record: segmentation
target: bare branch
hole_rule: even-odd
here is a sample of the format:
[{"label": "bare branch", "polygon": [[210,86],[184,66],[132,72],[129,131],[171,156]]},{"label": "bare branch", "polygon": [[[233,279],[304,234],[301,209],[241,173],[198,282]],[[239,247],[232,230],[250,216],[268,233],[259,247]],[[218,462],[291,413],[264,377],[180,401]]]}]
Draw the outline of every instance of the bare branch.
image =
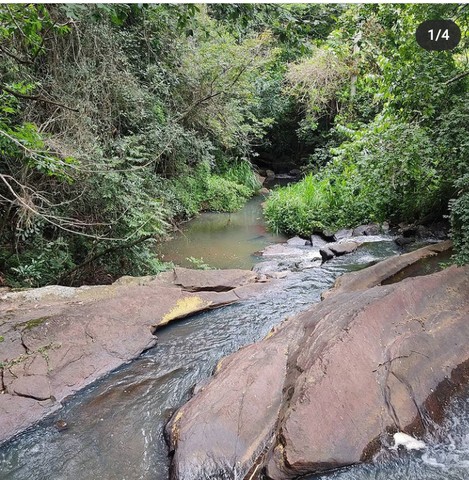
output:
[{"label": "bare branch", "polygon": [[41,218],[45,221],[62,230],[82,236],[99,240],[114,241],[127,241],[133,234],[126,238],[114,238],[90,234],[88,234],[72,228],[72,227],[81,228],[88,226],[93,226],[97,225],[102,226],[108,224],[88,224],[75,219],[64,217],[60,217],[41,212],[37,206],[26,201],[22,196],[18,194],[12,186],[9,180],[19,185],[22,190],[31,190],[29,187],[22,185],[15,179],[9,175],[0,174],[0,179],[6,186],[14,199],[9,199],[2,195],[2,198],[12,204],[17,204],[33,214]]},{"label": "bare branch", "polygon": [[0,89],[18,98],[23,99],[42,102],[58,106],[74,112],[79,112],[79,110],[75,108],[70,107],[61,103],[48,99],[40,95],[28,95],[22,94],[11,89],[5,86],[0,84]]},{"label": "bare branch", "polygon": [[469,71],[466,71],[456,76],[449,80],[444,83],[445,86],[457,81],[458,81],[463,78],[469,75]]},{"label": "bare branch", "polygon": [[4,47],[0,45],[0,51],[4,53],[6,55],[12,58],[21,64],[27,65],[33,63],[28,59],[23,59],[11,52]]}]

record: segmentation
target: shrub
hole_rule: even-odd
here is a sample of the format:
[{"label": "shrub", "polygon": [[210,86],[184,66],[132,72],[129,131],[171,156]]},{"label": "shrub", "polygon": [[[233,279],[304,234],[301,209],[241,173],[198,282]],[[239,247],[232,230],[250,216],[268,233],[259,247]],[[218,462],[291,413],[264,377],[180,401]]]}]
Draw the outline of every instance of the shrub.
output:
[{"label": "shrub", "polygon": [[224,212],[233,212],[240,209],[248,198],[251,196],[251,191],[246,187],[227,179],[217,175],[212,175],[208,181],[208,189],[205,195],[203,204],[205,210]]},{"label": "shrub", "polygon": [[440,204],[441,175],[438,171],[438,148],[433,145],[427,131],[418,125],[410,125],[381,118],[350,136],[350,140],[341,144],[340,148],[330,150],[335,156],[325,168],[315,175],[310,174],[297,184],[277,191],[268,199],[265,211],[268,224],[273,230],[297,234],[307,234],[319,224],[329,228],[353,227],[357,224],[388,219],[396,221],[412,221],[423,217]]},{"label": "shrub", "polygon": [[247,161],[240,161],[235,163],[224,171],[222,175],[223,177],[236,183],[244,186],[250,190],[252,194],[257,192],[262,186],[253,171],[252,165]]},{"label": "shrub", "polygon": [[450,202],[451,210],[451,235],[456,252],[457,252],[454,258],[459,265],[469,264],[469,175],[464,175],[456,184],[459,190],[459,194],[458,198]]}]

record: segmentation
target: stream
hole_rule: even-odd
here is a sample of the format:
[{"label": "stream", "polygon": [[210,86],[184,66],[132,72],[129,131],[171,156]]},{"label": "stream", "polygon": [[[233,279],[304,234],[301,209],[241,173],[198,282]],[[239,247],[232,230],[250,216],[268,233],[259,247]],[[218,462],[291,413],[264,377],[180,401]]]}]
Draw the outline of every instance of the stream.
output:
[{"label": "stream", "polygon": [[[168,480],[168,453],[163,434],[164,426],[176,408],[187,401],[195,384],[209,377],[220,358],[264,337],[272,327],[285,318],[301,311],[320,299],[320,293],[329,287],[341,273],[362,268],[371,263],[397,253],[397,246],[388,239],[368,244],[351,254],[334,259],[322,266],[289,275],[261,297],[199,314],[166,327],[158,333],[158,344],[134,361],[118,369],[71,398],[62,409],[0,448],[0,480],[87,480],[96,479],[123,480]],[[436,479],[461,480],[469,478],[469,404],[466,396],[456,400],[447,421],[441,430],[442,438],[428,439],[431,448],[424,454],[403,454],[384,457],[374,464],[349,468],[328,475],[307,477],[311,479],[358,480],[374,479],[411,480]],[[252,255],[262,243],[272,243],[281,239],[265,233],[247,248],[242,238],[252,238],[252,224],[261,225],[259,200],[255,198],[237,218],[245,218],[249,225],[240,221],[235,229],[231,223],[223,230],[228,238],[222,239],[223,233],[217,233],[221,241],[231,242],[228,259],[242,258],[241,266],[258,261]],[[208,264],[215,264],[211,243],[214,231],[205,217],[199,218],[183,232],[188,246],[205,245],[204,255],[187,247],[182,251],[181,243],[176,247],[181,257],[203,257]],[[60,432],[55,424],[59,420],[67,421],[69,428]],[[207,224],[205,239],[201,234]],[[242,250],[235,250],[240,242]],[[216,222],[222,221],[215,215]]]},{"label": "stream", "polygon": [[184,224],[171,240],[158,246],[157,250],[163,260],[171,261],[183,267],[194,268],[194,262],[189,259],[195,259],[215,268],[234,268],[249,269],[261,258],[252,254],[263,249],[269,244],[284,242],[288,239],[281,235],[274,235],[268,231],[263,217],[261,204],[266,199],[262,196],[256,196],[249,201],[241,211],[233,213],[227,213],[207,212]]}]

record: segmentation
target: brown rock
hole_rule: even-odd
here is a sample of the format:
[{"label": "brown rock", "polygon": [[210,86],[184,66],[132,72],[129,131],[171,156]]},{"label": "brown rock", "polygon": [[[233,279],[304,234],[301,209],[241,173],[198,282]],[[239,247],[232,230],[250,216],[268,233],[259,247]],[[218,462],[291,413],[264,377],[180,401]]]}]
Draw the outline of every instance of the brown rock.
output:
[{"label": "brown rock", "polygon": [[380,233],[380,229],[379,225],[375,224],[370,224],[366,225],[363,225],[359,226],[354,229],[353,230],[353,236],[368,236],[377,235]]},{"label": "brown rock", "polygon": [[434,244],[403,255],[391,257],[363,270],[358,271],[345,274],[338,278],[334,284],[333,288],[321,294],[323,299],[335,294],[340,293],[367,289],[379,285],[384,281],[395,275],[407,267],[425,258],[433,256],[446,251],[452,248],[452,241],[445,241],[440,243]]},{"label": "brown rock", "polygon": [[8,388],[17,395],[32,398],[39,400],[45,400],[50,398],[50,387],[48,377],[45,375],[31,375],[29,376],[23,376],[16,379],[10,384]]},{"label": "brown rock", "polygon": [[[466,348],[469,334],[469,268],[451,267],[432,275],[410,278],[394,284],[363,289],[363,277],[357,277],[358,286],[347,283],[348,291],[339,291],[307,311],[285,322],[265,339],[222,360],[214,377],[185,405],[176,413],[167,430],[175,453],[172,466],[173,478],[188,480],[202,478],[232,476],[234,470],[241,479],[248,474],[254,478],[265,466],[271,479],[280,480],[360,462],[370,457],[387,431],[402,431],[418,436],[424,429],[426,416],[438,419],[449,394],[469,380],[469,353]],[[378,275],[370,275],[375,279],[384,275],[385,265]],[[388,262],[387,267],[393,272],[396,263]]]},{"label": "brown rock", "polygon": [[[0,359],[4,365],[0,372],[0,386],[4,392],[0,396],[0,443],[55,409],[62,400],[156,344],[155,330],[170,322],[202,310],[232,303],[261,293],[269,285],[256,283],[256,273],[249,271],[236,270],[216,271],[193,271],[186,269],[176,269],[154,277],[124,278],[113,285],[75,288],[55,286],[18,292],[8,292],[0,298],[0,313],[2,320],[0,331],[3,340],[0,344]],[[42,401],[53,397],[58,402]]]},{"label": "brown rock", "polygon": [[285,243],[290,246],[303,246],[303,247],[309,243],[304,239],[298,236],[296,236],[291,238]]},{"label": "brown rock", "polygon": [[174,270],[175,277],[173,283],[180,286],[185,290],[194,292],[199,291],[227,291],[246,284],[256,281],[256,274],[250,271],[234,269],[228,270],[198,270],[176,267]]},{"label": "brown rock", "polygon": [[262,176],[262,175],[256,172],[254,174],[256,178],[260,185],[263,185],[266,179],[266,176]]}]

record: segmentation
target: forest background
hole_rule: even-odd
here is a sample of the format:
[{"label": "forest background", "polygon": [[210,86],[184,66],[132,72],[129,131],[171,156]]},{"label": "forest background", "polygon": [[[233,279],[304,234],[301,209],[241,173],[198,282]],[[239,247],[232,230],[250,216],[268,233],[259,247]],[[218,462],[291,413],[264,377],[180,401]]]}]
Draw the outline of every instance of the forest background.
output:
[{"label": "forest background", "polygon": [[[0,284],[17,287],[62,284],[108,283],[122,275],[152,274],[168,267],[157,258],[155,246],[176,225],[204,210],[233,212],[260,188],[253,169],[258,157],[293,158],[305,177],[297,184],[272,192],[264,210],[270,229],[307,236],[316,229],[349,227],[368,222],[435,222],[448,218],[456,252],[454,262],[469,263],[469,93],[468,6],[453,4],[196,4],[1,4],[0,9]],[[462,29],[461,43],[452,51],[429,52],[416,45],[415,30],[423,20],[452,18]]]}]

